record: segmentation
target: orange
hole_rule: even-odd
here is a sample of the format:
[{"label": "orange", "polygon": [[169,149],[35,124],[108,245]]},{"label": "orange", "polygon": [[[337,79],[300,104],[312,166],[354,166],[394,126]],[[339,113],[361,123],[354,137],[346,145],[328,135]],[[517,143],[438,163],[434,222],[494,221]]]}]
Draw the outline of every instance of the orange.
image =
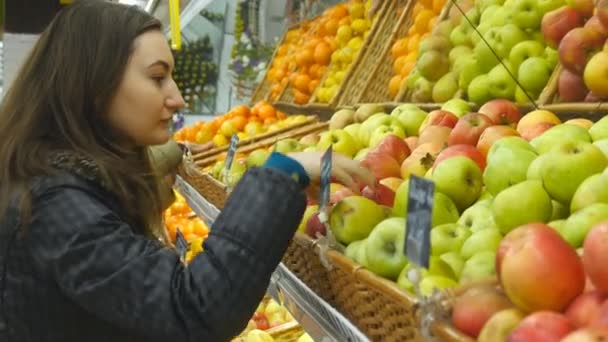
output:
[{"label": "orange", "polygon": [[248,106],[244,105],[239,105],[233,108],[233,110],[237,116],[247,116],[250,114],[250,110]]},{"label": "orange", "polygon": [[341,5],[337,5],[329,10],[327,14],[332,18],[335,19],[339,19],[350,16],[349,15],[349,11],[346,7]]},{"label": "orange", "polygon": [[336,19],[332,18],[327,21],[324,26],[326,34],[325,35],[335,36],[337,32],[339,25],[339,19]]},{"label": "orange", "polygon": [[439,18],[438,16],[435,16],[429,20],[426,32],[432,32],[437,23]]},{"label": "orange", "polygon": [[421,34],[426,32],[429,25],[429,21],[435,17],[436,16],[434,12],[433,11],[428,9],[425,9],[419,13],[418,14],[415,18],[414,23],[415,28],[416,26],[416,31]]},{"label": "orange", "polygon": [[415,34],[409,38],[408,43],[408,50],[409,52],[418,51],[418,48],[420,40],[420,36],[419,34]]},{"label": "orange", "polygon": [[399,92],[401,84],[403,77],[400,75],[396,75],[391,78],[391,79],[389,83],[389,93],[391,97],[396,97]]},{"label": "orange", "polygon": [[328,36],[324,38],[324,41],[332,52],[336,50],[337,46],[337,45],[335,37],[330,37]]},{"label": "orange", "polygon": [[311,94],[312,94],[317,87],[319,83],[319,80],[312,80],[309,84],[308,93]]},{"label": "orange", "polygon": [[321,66],[317,69],[317,73],[315,79],[320,79],[325,75],[327,68],[327,66]]},{"label": "orange", "polygon": [[287,118],[287,114],[281,111],[277,111],[277,119],[282,120],[286,118]]},{"label": "orange", "polygon": [[415,18],[419,12],[420,13],[424,8],[424,6],[419,0],[414,6],[412,13],[412,16]]},{"label": "orange", "polygon": [[189,235],[184,235],[185,240],[189,243],[190,243],[195,240],[199,238],[199,236],[195,234],[187,234]]},{"label": "orange", "polygon": [[396,74],[398,74],[406,63],[409,62],[405,59],[408,57],[404,56],[400,56],[394,61],[393,66],[393,72]]},{"label": "orange", "polygon": [[247,123],[248,121],[246,117],[244,116],[237,116],[231,119],[231,120],[238,131],[242,131]]},{"label": "orange", "polygon": [[270,118],[265,119],[263,123],[264,125],[268,125],[273,123],[277,121],[277,119],[273,117],[268,117]]},{"label": "orange", "polygon": [[305,67],[313,63],[314,58],[313,54],[313,50],[305,48],[305,49],[300,50],[296,56],[296,64],[301,67]]},{"label": "orange", "polygon": [[209,233],[209,229],[208,228],[200,219],[196,219],[195,221],[194,219],[193,232],[193,233],[199,236],[204,236],[208,234]]},{"label": "orange", "polygon": [[311,81],[310,77],[306,74],[301,73],[296,76],[296,77],[293,83],[292,84],[294,88],[300,91],[304,92],[308,91],[310,81]]},{"label": "orange", "polygon": [[277,50],[277,54],[278,56],[282,56],[286,55],[289,50],[289,46],[284,44],[280,45]]},{"label": "orange", "polygon": [[312,79],[316,78],[317,72],[318,74],[318,70],[320,67],[321,66],[317,64],[312,64],[308,70],[308,74],[311,78]]},{"label": "orange", "polygon": [[325,43],[321,43],[315,47],[314,54],[314,61],[318,64],[325,65],[329,64],[331,57],[332,51],[329,46]]},{"label": "orange", "polygon": [[396,59],[401,56],[406,55],[408,51],[408,38],[402,38],[400,39],[399,39],[393,44],[391,49],[391,53],[394,59]]},{"label": "orange", "polygon": [[414,52],[411,52],[405,56],[405,62],[415,62],[417,60],[418,54],[415,50]]},{"label": "orange", "polygon": [[300,105],[308,103],[309,99],[310,101],[310,96],[307,94],[294,89],[294,101],[296,104],[300,104]]},{"label": "orange", "polygon": [[440,13],[445,5],[446,1],[444,0],[433,0],[432,3],[432,7],[433,11],[437,14],[441,14]]},{"label": "orange", "polygon": [[267,103],[262,105],[259,109],[259,111],[258,116],[262,119],[274,118],[276,114],[275,108],[271,105]]},{"label": "orange", "polygon": [[428,9],[431,9],[433,5],[432,0],[419,0],[418,3],[419,3],[424,7]]},{"label": "orange", "polygon": [[339,26],[346,26],[351,24],[351,19],[348,15],[348,17],[343,17],[345,18],[340,19],[339,24]]},{"label": "orange", "polygon": [[403,66],[401,70],[399,71],[399,75],[406,77],[410,74],[414,67],[415,67],[416,63],[415,61],[407,61]]}]

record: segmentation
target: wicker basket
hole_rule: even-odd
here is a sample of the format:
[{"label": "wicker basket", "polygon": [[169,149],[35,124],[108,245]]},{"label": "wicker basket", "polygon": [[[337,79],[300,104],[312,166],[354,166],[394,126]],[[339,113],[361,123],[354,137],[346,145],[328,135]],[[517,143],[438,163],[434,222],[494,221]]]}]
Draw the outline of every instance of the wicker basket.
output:
[{"label": "wicker basket", "polygon": [[[552,96],[556,93],[559,74],[559,64],[554,70],[549,80],[533,104],[539,107],[544,105],[550,103]],[[412,98],[412,91],[404,87],[403,87],[397,96],[396,101],[400,102],[415,103]],[[451,11],[456,11],[452,1],[448,1],[440,17],[443,20],[448,20]],[[463,91],[459,90],[454,97],[459,98],[466,99],[466,95]],[[418,105],[429,105],[422,103],[416,103]],[[533,105],[530,102],[529,105]]]},{"label": "wicker basket", "polygon": [[603,118],[608,112],[608,103],[601,102],[597,103],[586,103],[555,103],[542,106],[541,108],[552,112],[558,116],[563,121],[575,118],[585,118],[595,122]]},{"label": "wicker basket", "polygon": [[195,166],[192,160],[184,159],[178,169],[178,174],[188,183],[193,187],[209,202],[219,209],[223,208],[228,196],[227,193],[227,187],[213,178],[210,174],[204,173]]}]

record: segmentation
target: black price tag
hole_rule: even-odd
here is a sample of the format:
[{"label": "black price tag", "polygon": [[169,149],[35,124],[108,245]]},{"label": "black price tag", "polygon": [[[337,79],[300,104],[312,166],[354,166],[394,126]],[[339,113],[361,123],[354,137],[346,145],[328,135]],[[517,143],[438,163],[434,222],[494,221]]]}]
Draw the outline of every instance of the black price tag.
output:
[{"label": "black price tag", "polygon": [[430,244],[430,235],[434,194],[434,183],[426,179],[411,175],[409,181],[408,205],[406,216],[406,223],[407,227],[404,250],[409,260],[414,263],[425,268],[429,268]]},{"label": "black price tag", "polygon": [[180,229],[178,228],[177,227],[176,236],[176,246],[178,254],[183,263],[184,261],[185,263],[185,259],[188,247],[188,243],[185,238]]},{"label": "black price tag", "polygon": [[321,213],[327,210],[329,204],[330,194],[331,177],[332,171],[332,155],[333,153],[331,145],[327,150],[322,157],[321,162],[320,192],[319,204]]},{"label": "black price tag", "polygon": [[230,181],[228,177],[231,169],[231,166],[234,160],[239,141],[239,138],[235,133],[231,138],[227,153],[226,160],[225,158],[224,178],[228,184],[226,185],[231,186]]}]

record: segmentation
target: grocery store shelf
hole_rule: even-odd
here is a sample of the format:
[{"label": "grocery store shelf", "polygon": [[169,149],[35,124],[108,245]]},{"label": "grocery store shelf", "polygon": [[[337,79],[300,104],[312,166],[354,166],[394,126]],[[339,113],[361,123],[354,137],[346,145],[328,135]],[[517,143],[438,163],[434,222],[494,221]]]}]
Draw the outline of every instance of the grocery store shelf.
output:
[{"label": "grocery store shelf", "polygon": [[[366,342],[370,340],[362,333],[340,313],[310,289],[281,263],[273,273],[267,293],[284,306],[300,324],[305,331],[316,341],[323,342]],[[175,186],[177,190],[185,199],[194,212],[209,225],[216,219],[220,211],[203,197],[181,177],[177,176]]]},{"label": "grocery store shelf", "polygon": [[341,314],[318,296],[311,290],[281,263],[271,278],[271,282],[267,293],[284,306],[300,324],[305,331],[316,341],[324,342],[337,341],[341,342],[351,341],[364,342],[370,340]]}]

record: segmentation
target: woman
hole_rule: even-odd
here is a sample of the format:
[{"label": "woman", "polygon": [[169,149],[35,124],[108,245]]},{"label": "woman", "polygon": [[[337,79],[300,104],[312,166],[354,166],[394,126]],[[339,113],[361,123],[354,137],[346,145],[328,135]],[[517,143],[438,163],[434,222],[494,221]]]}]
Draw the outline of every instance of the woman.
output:
[{"label": "woman", "polygon": [[[205,243],[205,252],[196,257],[188,267],[183,266],[176,252],[157,240],[162,230],[159,182],[148,157],[148,146],[164,144],[170,139],[167,129],[173,112],[184,104],[172,77],[173,59],[158,21],[137,8],[98,1],[80,0],[60,12],[41,36],[0,107],[0,290],[0,341],[22,342],[121,341],[227,341],[243,329],[264,294],[271,274],[278,264],[302,216],[306,201],[303,189],[319,175],[319,154],[272,155],[265,167],[251,169],[235,188]],[[354,187],[353,178],[371,184],[370,174],[353,162],[339,156],[335,159],[334,176]]]}]

